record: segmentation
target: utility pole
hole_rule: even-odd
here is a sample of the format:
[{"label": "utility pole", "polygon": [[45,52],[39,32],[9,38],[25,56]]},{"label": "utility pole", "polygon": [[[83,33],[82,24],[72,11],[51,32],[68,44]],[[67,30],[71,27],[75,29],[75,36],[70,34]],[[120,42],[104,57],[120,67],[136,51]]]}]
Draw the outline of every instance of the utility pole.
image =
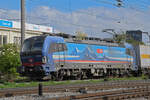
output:
[{"label": "utility pole", "polygon": [[25,0],[21,0],[21,47],[23,43],[23,42],[25,38]]}]

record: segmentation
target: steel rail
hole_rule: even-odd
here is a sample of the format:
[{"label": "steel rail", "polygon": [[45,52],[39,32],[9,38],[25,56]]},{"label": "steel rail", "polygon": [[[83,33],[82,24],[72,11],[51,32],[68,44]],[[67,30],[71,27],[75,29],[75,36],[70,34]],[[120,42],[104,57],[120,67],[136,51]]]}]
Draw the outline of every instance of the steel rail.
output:
[{"label": "steel rail", "polygon": [[[95,83],[89,84],[82,84],[66,85],[62,85],[48,86],[44,86],[43,89],[43,93],[48,93],[65,92],[80,92],[80,90],[91,91],[101,91],[113,89],[123,89],[127,88],[134,89],[142,87],[149,88],[150,82],[150,81],[123,81],[121,82],[111,82],[97,83],[93,84]],[[18,96],[28,94],[38,94],[38,88],[36,87],[31,87],[29,88],[20,88],[10,89],[0,90],[0,98],[5,97]]]},{"label": "steel rail", "polygon": [[131,89],[123,90],[109,91],[94,93],[90,93],[78,95],[72,96],[62,97],[54,98],[46,99],[49,100],[119,100],[133,98],[142,97],[146,97],[150,95],[150,93],[149,95],[150,91],[146,88],[138,88],[136,89]]}]

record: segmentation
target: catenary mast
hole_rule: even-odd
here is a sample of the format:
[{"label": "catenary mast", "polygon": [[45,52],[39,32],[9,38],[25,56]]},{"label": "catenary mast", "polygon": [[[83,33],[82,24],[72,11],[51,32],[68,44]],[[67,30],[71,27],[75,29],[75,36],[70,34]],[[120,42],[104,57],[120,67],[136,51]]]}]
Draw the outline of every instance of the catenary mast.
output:
[{"label": "catenary mast", "polygon": [[21,47],[23,43],[23,42],[25,38],[25,0],[21,0]]}]

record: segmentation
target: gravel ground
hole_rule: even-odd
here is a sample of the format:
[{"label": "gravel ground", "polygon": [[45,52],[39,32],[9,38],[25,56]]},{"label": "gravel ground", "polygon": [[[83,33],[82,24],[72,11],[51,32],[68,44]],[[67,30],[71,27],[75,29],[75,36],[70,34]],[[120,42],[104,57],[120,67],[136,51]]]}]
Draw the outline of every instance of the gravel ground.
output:
[{"label": "gravel ground", "polygon": [[[9,97],[5,98],[0,98],[0,100],[46,100],[50,98],[60,97],[69,96],[77,95],[81,95],[81,93],[80,92],[84,93],[84,89],[82,90],[79,92],[65,92],[51,93],[43,93],[43,96],[38,96],[38,94],[32,94],[20,96]],[[97,91],[87,91],[87,93],[95,93],[105,91],[109,91],[111,90],[99,90]],[[134,99],[124,99],[127,100],[150,100],[146,98],[136,98]],[[112,92],[114,90],[115,91],[116,90],[120,90],[118,89],[111,89]],[[123,89],[122,87],[121,89]]]},{"label": "gravel ground", "polygon": [[43,96],[39,96],[36,94],[27,95],[19,96],[10,97],[4,98],[0,98],[0,100],[47,100],[49,98],[61,97],[66,96],[79,95],[80,93],[75,92],[77,93],[69,92],[64,92],[62,93],[44,93]]},{"label": "gravel ground", "polygon": [[[39,96],[35,94],[33,95],[26,95],[22,96],[10,97],[4,98],[0,98],[0,100],[47,100],[49,98],[58,97],[59,94],[59,96],[62,95],[63,96],[76,95],[73,93],[62,93],[64,94],[60,93],[57,93],[53,94],[44,94],[43,96]],[[127,100],[148,100],[150,99],[142,98],[137,98],[133,99],[124,99]],[[65,95],[65,94],[66,94],[67,95]]]}]

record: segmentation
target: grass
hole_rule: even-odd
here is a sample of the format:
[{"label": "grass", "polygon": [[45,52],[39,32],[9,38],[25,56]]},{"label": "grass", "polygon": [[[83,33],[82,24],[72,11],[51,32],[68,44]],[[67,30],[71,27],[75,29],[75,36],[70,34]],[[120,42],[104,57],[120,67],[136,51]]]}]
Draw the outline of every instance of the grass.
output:
[{"label": "grass", "polygon": [[107,80],[112,81],[120,81],[123,80],[121,81],[126,80],[143,80],[145,78],[141,77],[124,77],[122,78],[110,78]]},{"label": "grass", "polygon": [[101,82],[104,80],[101,79],[99,80],[80,80],[70,81],[72,80],[68,81],[53,81],[39,82],[33,82],[35,81],[31,82],[25,82],[21,83],[11,82],[5,82],[1,84],[0,85],[0,89],[6,88],[10,88],[25,87],[29,87],[38,86],[39,83],[41,83],[46,86],[47,85],[62,85],[75,84],[79,84],[83,83],[81,84],[86,83],[84,84],[89,83]]},{"label": "grass", "polygon": [[90,80],[78,80],[70,81],[72,80],[64,81],[52,81],[38,82],[32,81],[34,82],[21,82],[23,83],[19,82],[21,83],[15,82],[5,82],[0,84],[0,89],[9,88],[25,87],[31,87],[36,86],[34,87],[38,86],[39,83],[42,83],[44,85],[62,85],[75,84],[79,84],[94,83],[98,83],[106,81],[113,81],[128,80],[140,80],[147,79],[147,77],[146,76],[142,76],[140,77],[131,77],[117,78],[110,78],[104,79]]}]

